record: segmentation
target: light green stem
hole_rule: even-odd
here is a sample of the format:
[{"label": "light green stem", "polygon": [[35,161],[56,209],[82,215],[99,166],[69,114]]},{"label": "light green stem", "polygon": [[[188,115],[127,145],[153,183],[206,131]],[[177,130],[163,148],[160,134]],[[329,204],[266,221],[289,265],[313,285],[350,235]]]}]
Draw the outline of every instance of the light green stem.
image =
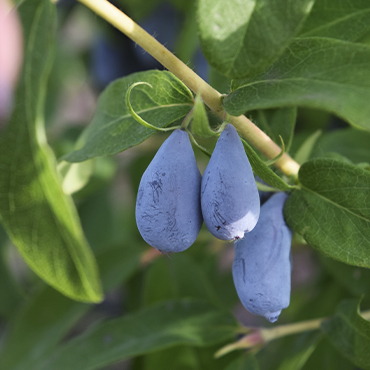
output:
[{"label": "light green stem", "polygon": [[[219,357],[238,349],[246,349],[262,345],[273,340],[287,336],[300,333],[319,329],[322,322],[328,318],[320,318],[286,325],[281,325],[271,328],[257,328],[251,329],[251,333],[244,336],[236,342],[226,345],[216,352],[215,357]],[[361,313],[362,317],[367,320],[370,320],[370,310]]]},{"label": "light green stem", "polygon": [[[113,5],[106,0],[78,0],[83,4],[107,21],[130,38],[139,45],[182,81],[196,94],[201,94],[203,100],[213,112],[222,118],[226,115],[222,105],[222,95],[202,79],[196,73],[138,25],[130,18]],[[233,116],[228,117],[230,121],[241,134],[244,137],[255,147],[269,159],[275,158],[281,153],[281,148],[274,142],[262,131],[243,115],[237,117]],[[297,175],[299,168],[299,164],[295,161],[285,152],[275,163],[278,168],[288,176]]]}]

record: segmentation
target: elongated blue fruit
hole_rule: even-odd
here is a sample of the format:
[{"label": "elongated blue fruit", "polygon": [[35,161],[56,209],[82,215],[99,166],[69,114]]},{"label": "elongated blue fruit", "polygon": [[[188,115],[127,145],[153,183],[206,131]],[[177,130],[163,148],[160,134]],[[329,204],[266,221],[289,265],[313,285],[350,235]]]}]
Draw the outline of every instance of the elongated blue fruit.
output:
[{"label": "elongated blue fruit", "polygon": [[188,133],[177,129],[169,137],[162,145],[141,178],[136,205],[136,222],[141,235],[146,242],[163,253],[184,251],[194,243],[199,233],[203,221],[200,204],[200,194],[201,176],[196,164],[195,158],[189,138]]},{"label": "elongated blue fruit", "polygon": [[239,297],[245,308],[251,313],[263,316],[271,322],[275,322],[283,309],[288,307],[290,301],[291,279],[291,266],[290,253],[292,233],[286,224],[283,217],[283,207],[288,195],[284,193],[276,193],[262,206],[259,220],[255,228],[241,240],[235,243],[235,256],[233,266],[233,279]]},{"label": "elongated blue fruit", "polygon": [[201,190],[201,202],[203,218],[208,229],[215,237],[224,240],[229,240],[243,238],[244,234],[252,230],[255,226],[259,217],[260,207],[260,203],[258,191],[250,164],[247,157],[242,143],[235,129],[231,124],[227,124],[220,136],[218,140],[202,179]]}]

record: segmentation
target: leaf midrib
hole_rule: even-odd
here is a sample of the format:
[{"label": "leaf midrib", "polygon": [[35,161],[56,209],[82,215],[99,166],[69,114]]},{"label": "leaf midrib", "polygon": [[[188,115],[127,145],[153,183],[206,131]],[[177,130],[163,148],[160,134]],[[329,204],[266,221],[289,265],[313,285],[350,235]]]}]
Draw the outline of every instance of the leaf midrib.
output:
[{"label": "leaf midrib", "polygon": [[301,182],[299,186],[302,187],[300,188],[308,192],[317,196],[327,202],[353,215],[354,216],[367,222],[370,222],[370,219],[368,219],[357,214],[347,208],[344,207],[328,198],[327,198],[319,193],[311,189],[306,187],[305,187]]},{"label": "leaf midrib", "polygon": [[348,83],[331,81],[332,80],[319,79],[304,77],[291,77],[293,78],[277,79],[263,80],[257,81],[243,85],[234,90],[232,93],[236,92],[239,90],[260,84],[270,84],[276,82],[280,83],[300,81],[313,83],[312,82],[323,84],[322,83],[329,85],[341,86],[357,88],[364,89],[368,89],[369,87]]},{"label": "leaf midrib", "polygon": [[334,20],[323,25],[310,30],[298,36],[301,38],[306,37],[311,37],[310,34],[314,34],[316,32],[326,28],[329,28],[335,25],[354,17],[356,19],[357,15],[370,12],[370,9],[366,10],[360,10],[342,17]]}]

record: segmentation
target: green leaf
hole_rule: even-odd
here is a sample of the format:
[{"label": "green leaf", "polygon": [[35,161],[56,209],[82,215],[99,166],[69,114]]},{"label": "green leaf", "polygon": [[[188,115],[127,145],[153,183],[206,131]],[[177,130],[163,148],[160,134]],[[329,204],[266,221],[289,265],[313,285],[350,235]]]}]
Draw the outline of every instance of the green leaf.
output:
[{"label": "green leaf", "polygon": [[[0,369],[15,370],[21,370],[31,368],[30,364],[37,363],[47,356],[52,354],[60,341],[71,329],[76,323],[92,306],[71,300],[49,287],[45,286],[30,299],[22,309],[14,317],[10,326],[0,354]],[[138,269],[142,250],[133,243],[111,247],[106,245],[106,250],[101,252],[97,255],[103,283],[106,290],[114,288],[129,278]]]},{"label": "green leaf", "polygon": [[284,191],[294,189],[295,187],[289,185],[274,172],[266,165],[263,161],[255,152],[249,144],[244,140],[242,140],[245,149],[250,163],[254,173],[258,175],[262,180],[271,186],[277,189],[284,190]]},{"label": "green leaf", "polygon": [[336,152],[355,163],[367,162],[370,163],[370,152],[369,148],[370,138],[370,133],[350,128],[346,128],[323,134],[317,141],[312,151],[311,158],[319,157],[331,152]]},{"label": "green leaf", "polygon": [[[0,240],[0,315],[8,318],[12,317],[24,299],[20,289],[12,274],[8,265],[8,261],[6,260],[5,249]],[[2,230],[0,229],[0,235],[2,231]]]},{"label": "green leaf", "polygon": [[354,300],[346,300],[339,305],[334,316],[321,324],[321,329],[328,337],[333,346],[345,357],[362,369],[366,370],[370,369],[370,322],[361,317],[359,313],[359,303]]},{"label": "green leaf", "polygon": [[218,310],[208,304],[202,302],[189,300],[177,300],[164,302],[118,319],[111,320],[97,324],[87,332],[79,336],[55,350],[52,356],[40,363],[27,370],[66,370],[88,370],[99,369],[106,365],[135,356],[179,345],[206,346],[221,342],[234,337],[236,333],[237,325],[234,318],[230,313]]},{"label": "green leaf", "polygon": [[180,370],[202,370],[199,360],[195,351],[192,347],[180,346],[179,347],[171,348],[164,350],[151,353],[145,356],[143,370],[173,369]]},{"label": "green leaf", "polygon": [[297,151],[294,157],[295,160],[300,164],[302,164],[309,160],[310,157],[312,152],[313,152],[313,148],[320,136],[321,136],[322,132],[321,130],[316,130],[313,134],[309,135],[305,141],[302,144]]},{"label": "green leaf", "polygon": [[207,274],[203,271],[202,266],[197,263],[194,259],[189,257],[185,254],[174,254],[171,259],[158,259],[148,269],[145,279],[145,284],[143,292],[143,299],[145,305],[156,303],[160,301],[182,297],[203,299],[213,304],[220,306],[222,303],[210,281]]},{"label": "green leaf", "polygon": [[8,239],[6,234],[0,223],[0,315],[6,318],[10,318],[18,308],[22,302],[24,298],[21,292],[20,288],[15,280],[13,275],[10,269],[6,256],[7,249],[5,244]]},{"label": "green leaf", "polygon": [[62,190],[59,176],[56,169],[55,157],[46,141],[43,119],[43,111],[47,80],[51,65],[53,53],[55,20],[55,5],[47,0],[29,0],[21,4],[19,11],[24,27],[24,40],[25,50],[23,71],[17,91],[15,109],[8,125],[0,136],[0,219],[5,229],[25,260],[34,271],[49,284],[71,298],[84,301],[99,302],[102,298],[101,288],[96,263],[82,232],[77,213],[71,198],[65,195]]},{"label": "green leaf", "polygon": [[197,32],[196,9],[192,1],[188,2],[189,8],[183,15],[183,22],[179,31],[179,34],[176,41],[176,45],[174,51],[176,56],[184,62],[187,63],[192,60],[196,52],[199,47],[199,41]]},{"label": "green leaf", "polygon": [[61,339],[82,316],[89,309],[89,305],[71,300],[46,285],[30,299],[22,309],[14,318],[2,349],[0,356],[0,368],[10,370],[21,370],[26,368],[36,360],[44,355],[52,352],[52,350]]},{"label": "green leaf", "polygon": [[286,353],[285,358],[280,364],[277,370],[300,370],[304,366],[308,359],[316,348],[322,338],[322,333],[312,332],[310,333],[304,333],[299,336],[295,341],[293,346]]},{"label": "green leaf", "polygon": [[160,0],[118,0],[118,4],[121,4],[122,8],[127,9],[128,14],[129,14],[137,21],[138,21],[146,17],[152,12],[153,12],[155,8],[160,2]]},{"label": "green leaf", "polygon": [[78,163],[70,163],[63,161],[58,165],[58,169],[63,177],[62,187],[65,194],[72,194],[82,189],[89,181],[94,171],[95,164],[93,159]]},{"label": "green leaf", "polygon": [[370,267],[370,172],[359,168],[353,165],[331,159],[315,159],[302,165],[298,174],[301,190],[295,190],[285,203],[284,211],[285,219],[290,228],[302,235],[309,244],[325,254],[335,259],[355,266]]},{"label": "green leaf", "polygon": [[[193,98],[191,92],[182,82],[169,72],[152,70],[133,74],[115,81],[108,86],[100,96],[97,109],[91,123],[83,133],[77,143],[77,149],[62,158],[70,162],[80,162],[98,156],[104,156],[116,154],[140,143],[158,131],[144,127],[131,116],[125,103],[126,92],[131,85],[138,82],[145,82],[131,91],[130,101],[135,112],[146,121],[157,127],[165,127],[184,118],[193,107]],[[151,84],[152,88],[145,84]]]},{"label": "green leaf", "polygon": [[350,292],[355,295],[359,296],[366,295],[370,294],[370,287],[369,283],[370,279],[370,271],[369,269],[352,266],[348,265],[326,257],[321,255],[320,257],[320,261],[323,266],[334,278],[340,285],[344,287]]},{"label": "green leaf", "polygon": [[206,110],[203,102],[200,96],[198,94],[195,99],[191,129],[192,132],[195,136],[208,138],[217,135],[210,127]]},{"label": "green leaf", "polygon": [[303,368],[303,370],[324,369],[347,370],[360,370],[346,359],[339,355],[337,351],[335,350],[326,337],[324,337],[320,344],[316,349],[307,362]]},{"label": "green leaf", "polygon": [[259,370],[260,368],[258,363],[254,355],[250,354],[247,354],[242,356],[230,363],[231,364],[224,369],[226,370]]},{"label": "green leaf", "polygon": [[356,41],[366,34],[370,31],[370,5],[368,0],[322,0],[316,1],[300,32],[299,37],[326,37],[352,41]]},{"label": "green leaf", "polygon": [[297,114],[297,110],[296,106],[291,108],[286,108],[263,110],[259,110],[255,112],[252,112],[252,119],[258,127],[266,133],[277,145],[281,146],[281,142],[280,135],[283,140],[285,147],[286,152],[289,152],[293,137]]},{"label": "green leaf", "polygon": [[238,116],[249,110],[290,106],[300,106],[325,110],[337,115],[355,126],[370,130],[370,106],[368,102],[370,98],[370,70],[368,61],[370,60],[370,48],[366,46],[338,40],[323,38],[305,38],[294,41],[277,61],[265,72],[253,78],[233,81],[232,88],[233,92],[224,99],[223,106],[229,114]]},{"label": "green leaf", "polygon": [[234,0],[230,1],[216,0],[198,0],[198,24],[202,49],[209,63],[223,74],[232,78],[240,78],[252,76],[260,72],[277,59],[297,33],[303,22],[309,13],[314,2],[313,0],[294,1],[284,0],[277,1],[273,0],[248,0],[244,1]]}]

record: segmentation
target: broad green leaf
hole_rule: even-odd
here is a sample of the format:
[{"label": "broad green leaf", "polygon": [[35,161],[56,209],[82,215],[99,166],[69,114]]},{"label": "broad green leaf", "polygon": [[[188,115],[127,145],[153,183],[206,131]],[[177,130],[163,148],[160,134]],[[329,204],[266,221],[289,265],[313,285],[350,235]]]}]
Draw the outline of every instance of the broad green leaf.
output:
[{"label": "broad green leaf", "polygon": [[78,163],[70,163],[63,161],[58,165],[58,169],[63,177],[62,188],[65,194],[69,195],[74,193],[82,189],[89,181],[93,173],[95,164],[93,159]]},{"label": "broad green leaf", "polygon": [[248,143],[244,140],[242,140],[245,149],[250,163],[254,173],[258,175],[262,180],[271,186],[278,189],[283,190],[290,190],[295,188],[289,185],[281,178],[266,165],[263,160],[259,157]]},{"label": "broad green leaf", "polygon": [[196,95],[193,113],[193,117],[191,126],[191,130],[194,135],[200,137],[211,137],[216,135],[214,131],[210,127],[206,110],[203,102],[200,96]]},{"label": "broad green leaf", "polygon": [[203,299],[220,307],[223,303],[218,296],[207,275],[203,270],[201,265],[185,254],[175,254],[169,259],[159,259],[150,266],[146,274],[143,293],[144,304],[149,305],[160,301],[182,297]]},{"label": "broad green leaf", "polygon": [[8,239],[7,235],[5,231],[1,225],[0,223],[0,247],[2,247]]},{"label": "broad green leaf", "polygon": [[[222,346],[222,343],[211,346],[203,347],[194,347],[184,346],[172,347],[165,350],[155,352],[145,355],[144,360],[144,366],[140,369],[145,370],[171,369],[178,370],[224,370],[228,363],[229,364],[232,359],[237,357],[238,353],[235,352],[228,356],[221,357],[216,359],[214,356],[215,352]],[[225,344],[229,342],[224,342]]]},{"label": "broad green leaf", "polygon": [[311,158],[319,157],[331,152],[335,152],[340,154],[355,163],[366,162],[370,163],[370,152],[369,148],[370,138],[370,133],[361,130],[349,129],[343,129],[337,130],[323,134],[317,141],[312,151]]},{"label": "broad green leaf", "polygon": [[208,75],[209,75],[208,79],[209,84],[222,94],[229,94],[230,92],[231,79],[225,76],[218,72],[215,68],[211,67],[210,66]]},{"label": "broad green leaf", "polygon": [[247,354],[242,356],[230,363],[231,364],[224,369],[226,370],[259,370],[260,368],[256,359],[253,354]]},{"label": "broad green leaf", "polygon": [[228,113],[237,116],[249,110],[291,106],[300,106],[325,110],[337,115],[355,126],[370,130],[370,106],[368,102],[370,98],[370,70],[368,61],[370,60],[370,48],[364,45],[324,38],[306,38],[298,39],[291,44],[280,58],[265,72],[253,78],[233,81],[232,88],[233,92],[224,99],[223,106]]},{"label": "broad green leaf", "polygon": [[314,132],[314,133],[307,137],[308,138],[304,141],[295,154],[294,159],[300,164],[302,164],[309,160],[310,157],[312,152],[313,152],[313,148],[320,136],[321,136],[322,132],[321,130],[318,130]]},{"label": "broad green leaf", "polygon": [[77,149],[62,158],[70,162],[80,162],[98,156],[104,156],[116,154],[140,143],[158,131],[144,127],[131,116],[125,104],[126,91],[133,83],[142,82],[149,83],[152,87],[144,84],[137,86],[132,90],[130,100],[134,111],[144,120],[157,127],[165,127],[184,118],[193,107],[193,98],[189,89],[170,72],[152,70],[133,74],[117,80],[110,84],[100,96],[96,112],[91,123],[82,134],[77,143]]},{"label": "broad green leaf", "polygon": [[196,353],[194,349],[190,347],[182,346],[178,346],[180,347],[171,348],[161,351],[157,351],[146,356],[145,357],[143,370],[173,369],[180,370],[202,370],[202,368]]},{"label": "broad green leaf", "polygon": [[316,1],[299,34],[299,37],[327,37],[351,41],[356,41],[366,34],[370,31],[370,4],[368,0],[321,0]]},{"label": "broad green leaf", "polygon": [[128,9],[127,11],[136,21],[140,21],[141,20],[150,14],[160,2],[160,0],[118,0],[117,4],[121,4],[121,5],[124,9]]},{"label": "broad green leaf", "polygon": [[66,370],[88,370],[99,369],[106,365],[135,356],[180,345],[207,346],[235,337],[237,326],[235,320],[230,313],[216,309],[208,304],[202,302],[189,300],[177,300],[164,302],[118,319],[111,320],[97,324],[87,332],[73,339],[60,347],[46,360],[27,369],[30,370]]},{"label": "broad green leaf", "polygon": [[[273,343],[263,346],[256,354],[256,358],[262,370],[298,370],[302,369],[310,358],[314,350],[319,347],[318,342],[324,337],[318,330],[298,333],[296,335],[283,337]],[[290,304],[290,308],[296,311],[299,315],[294,314],[295,318],[294,321],[300,321],[302,313],[304,318],[307,319],[307,314],[301,309],[297,312],[298,306],[304,302],[306,306],[312,302],[307,296],[311,293],[305,289],[303,302],[297,303],[297,294],[293,294],[292,299]],[[309,317],[315,317],[315,313],[312,315],[310,310]],[[321,313],[321,309],[316,309],[320,315]],[[310,308],[315,310],[315,306]],[[333,309],[328,312],[332,313]],[[308,312],[309,308],[305,308]],[[321,292],[321,286],[319,290]]]},{"label": "broad green leaf", "polygon": [[323,322],[321,326],[322,331],[326,334],[334,347],[344,356],[360,368],[366,370],[370,370],[370,322],[361,317],[359,313],[359,303],[354,300],[346,300],[339,305],[334,316]]},{"label": "broad green leaf", "polygon": [[322,334],[315,332],[305,333],[301,334],[295,341],[294,345],[285,353],[285,358],[276,370],[300,370],[304,366],[308,359],[316,348],[322,338]]},{"label": "broad green leaf", "polygon": [[280,135],[283,140],[286,152],[289,152],[293,137],[297,114],[297,108],[293,107],[291,108],[272,109],[266,110],[259,110],[255,112],[252,112],[252,119],[258,127],[262,130],[277,144],[281,147],[281,142]]},{"label": "broad green leaf", "polygon": [[0,368],[10,370],[21,370],[26,368],[35,360],[50,352],[61,339],[82,316],[89,309],[89,305],[74,301],[69,299],[48,286],[45,286],[31,298],[17,315],[14,317],[0,355]]},{"label": "broad green leaf", "polygon": [[229,1],[217,0],[198,0],[198,24],[202,49],[207,59],[213,67],[223,74],[232,78],[250,77],[260,72],[276,60],[297,33],[309,13],[314,2],[313,0],[292,1],[286,0],[233,0]]},{"label": "broad green leaf", "polygon": [[[187,63],[192,60],[194,55],[199,47],[199,41],[197,32],[196,13],[196,8],[193,3],[191,7],[190,5],[190,9],[185,13],[183,22],[178,36],[176,42],[175,52],[176,56],[184,62]],[[191,1],[188,2],[191,3]]]},{"label": "broad green leaf", "polygon": [[24,28],[24,40],[25,50],[23,71],[17,91],[15,109],[6,129],[0,135],[0,220],[12,241],[18,248],[23,258],[36,273],[49,284],[66,295],[78,300],[93,302],[99,302],[102,298],[99,276],[95,260],[83,235],[77,213],[71,198],[66,196],[62,191],[60,179],[57,172],[55,158],[46,141],[43,119],[43,111],[47,80],[51,65],[53,53],[55,18],[55,5],[47,0],[29,0],[21,4],[19,11]]},{"label": "broad green leaf", "polygon": [[338,354],[338,353],[332,346],[326,338],[325,336],[313,353],[310,357],[305,365],[302,370],[324,369],[347,370],[359,370],[358,368],[346,359]]},{"label": "broad green leaf", "polygon": [[370,294],[370,287],[369,283],[370,279],[370,271],[369,269],[352,266],[345,264],[324,256],[320,256],[320,262],[329,273],[334,277],[337,282],[343,286],[350,292],[358,296],[366,295]]},{"label": "broad green leaf", "polygon": [[295,190],[285,204],[284,213],[287,224],[295,231],[302,235],[309,244],[330,257],[348,264],[364,267],[370,267],[370,172],[346,163],[331,159],[315,159],[302,165],[298,174],[301,190]]},{"label": "broad green leaf", "polygon": [[[0,355],[0,369],[15,370],[21,370],[31,368],[30,364],[37,363],[43,358],[53,353],[57,345],[76,323],[92,306],[71,300],[49,287],[45,286],[31,298],[21,311],[14,316]],[[105,290],[110,290],[128,279],[138,268],[142,249],[132,243],[113,247],[108,246],[105,251],[101,251],[97,256]]]},{"label": "broad green leaf", "polygon": [[[353,164],[349,159],[335,152],[327,152],[329,153],[325,153],[321,158],[332,159],[339,161],[341,161],[349,164]],[[359,165],[358,166],[364,169],[366,169],[361,166],[365,165],[367,164],[363,163]]]},{"label": "broad green leaf", "polygon": [[[8,262],[6,258],[6,246],[2,243],[0,235],[0,315],[8,318],[12,317],[24,299],[24,297],[13,275],[10,270]],[[3,231],[0,224],[0,233],[1,235]]]}]

